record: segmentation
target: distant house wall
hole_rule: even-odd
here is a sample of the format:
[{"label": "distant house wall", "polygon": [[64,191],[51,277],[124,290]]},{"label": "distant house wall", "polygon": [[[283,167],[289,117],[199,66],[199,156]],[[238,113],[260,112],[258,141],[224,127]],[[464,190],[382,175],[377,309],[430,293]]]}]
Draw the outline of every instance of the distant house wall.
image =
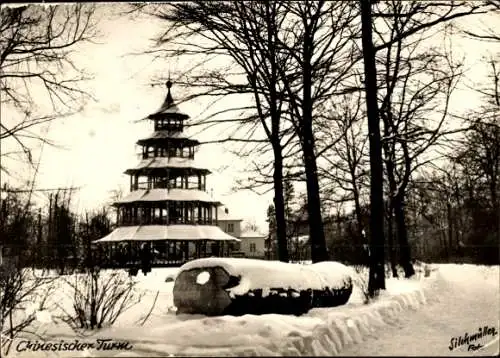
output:
[{"label": "distant house wall", "polygon": [[261,236],[251,237],[241,237],[241,243],[240,250],[244,253],[246,257],[259,258],[265,258],[265,244],[266,236]]},{"label": "distant house wall", "polygon": [[218,226],[225,232],[231,235],[236,237],[240,237],[241,235],[241,220],[232,220],[234,219],[227,220],[223,219],[225,220],[219,220],[218,222]]}]

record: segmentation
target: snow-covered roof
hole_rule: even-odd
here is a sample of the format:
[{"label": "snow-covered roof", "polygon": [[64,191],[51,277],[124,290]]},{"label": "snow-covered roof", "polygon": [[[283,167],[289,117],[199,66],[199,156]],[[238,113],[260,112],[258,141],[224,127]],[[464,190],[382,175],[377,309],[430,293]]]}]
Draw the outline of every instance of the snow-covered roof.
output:
[{"label": "snow-covered roof", "polygon": [[210,170],[204,168],[196,163],[194,159],[187,158],[173,157],[153,157],[155,158],[142,159],[138,165],[135,168],[129,169],[124,173],[127,173],[131,170],[138,170],[148,168],[189,168],[207,171],[209,174]]},{"label": "snow-covered roof", "polygon": [[186,114],[181,112],[178,107],[174,102],[173,98],[171,94],[171,89],[172,83],[169,79],[166,84],[168,90],[167,93],[166,97],[164,101],[158,110],[149,116],[150,118],[163,114],[168,114],[172,115],[186,119],[190,117]]},{"label": "snow-covered roof", "polygon": [[154,131],[149,137],[142,139],[139,140],[138,143],[146,142],[147,141],[157,139],[163,139],[170,138],[168,139],[186,140],[195,143],[199,143],[199,141],[191,138],[182,132],[173,132],[165,130],[162,130],[158,131]]},{"label": "snow-covered roof", "polygon": [[231,217],[229,213],[229,211],[227,207],[220,206],[219,208],[218,206],[217,217],[218,221],[243,221],[242,219],[235,217]]},{"label": "snow-covered roof", "polygon": [[115,202],[115,204],[132,203],[130,202],[145,201],[196,201],[221,204],[219,201],[215,200],[206,192],[194,189],[186,189],[174,188],[172,189],[161,189],[139,190],[132,191],[126,196]]},{"label": "snow-covered roof", "polygon": [[163,114],[176,114],[187,115],[181,112],[176,104],[167,105],[169,104],[165,101],[162,105],[155,113],[156,114],[162,113]]},{"label": "snow-covered roof", "polygon": [[267,236],[257,231],[251,230],[249,230],[242,233],[241,233],[240,237],[243,238],[266,238]]},{"label": "snow-covered roof", "polygon": [[128,226],[118,227],[106,236],[98,240],[93,243],[106,242],[135,241],[148,241],[171,240],[188,240],[192,241],[203,240],[226,241],[241,241],[223,231],[217,226],[211,225],[196,225],[177,224],[173,225],[156,225]]}]

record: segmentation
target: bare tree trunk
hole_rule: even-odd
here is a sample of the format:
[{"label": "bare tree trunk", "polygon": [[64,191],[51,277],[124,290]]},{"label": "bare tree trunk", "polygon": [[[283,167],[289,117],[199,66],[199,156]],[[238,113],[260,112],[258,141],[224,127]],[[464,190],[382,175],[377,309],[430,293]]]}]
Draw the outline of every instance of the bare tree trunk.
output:
[{"label": "bare tree trunk", "polygon": [[399,277],[398,276],[396,265],[397,260],[396,255],[396,250],[394,246],[394,236],[393,219],[393,215],[394,211],[392,207],[392,203],[390,201],[389,205],[388,222],[388,247],[390,258],[390,263],[392,275],[395,278]]},{"label": "bare tree trunk", "polygon": [[411,263],[411,250],[408,241],[406,222],[406,218],[404,208],[404,199],[398,194],[394,199],[394,211],[395,215],[398,238],[400,253],[400,263],[405,273],[405,277],[408,278],[414,275],[415,273],[413,266]]},{"label": "bare tree trunk", "polygon": [[40,266],[41,259],[39,258],[43,257],[43,251],[42,247],[43,243],[43,231],[42,220],[41,209],[40,207],[38,214],[37,236],[36,249],[37,247],[37,249],[34,255],[35,260],[34,261],[34,266],[38,268],[38,266]]},{"label": "bare tree trunk", "polygon": [[272,122],[271,138],[274,155],[274,171],[273,175],[275,198],[274,203],[275,207],[278,249],[278,259],[283,262],[289,262],[287,231],[287,226],[284,194],[283,161],[283,149],[281,144],[280,127],[280,122],[281,118],[280,114],[281,104],[278,110],[278,93],[277,95],[278,79],[277,77],[278,71],[276,43],[277,29],[275,28],[276,16],[276,4],[266,4],[267,38],[267,43],[270,54],[269,58],[270,68],[269,105]]},{"label": "bare tree trunk", "polygon": [[356,232],[358,236],[358,241],[361,241],[363,236],[362,212],[361,207],[359,193],[359,191],[355,182],[353,182],[353,195],[355,207],[355,211],[357,224],[357,228]]},{"label": "bare tree trunk", "polygon": [[[395,209],[394,208],[394,196],[396,195],[397,187],[395,175],[394,154],[394,145],[389,144],[387,141],[382,145],[385,153],[385,163],[389,185],[389,189],[388,218],[388,245],[391,269],[393,277],[398,277],[396,266],[397,259],[394,244],[394,229],[393,225],[394,221],[393,218]],[[388,121],[384,121],[384,134],[386,138],[390,136],[389,127],[390,125]]]},{"label": "bare tree trunk", "polygon": [[48,262],[45,262],[46,258],[55,255],[54,245],[53,220],[54,222],[53,207],[53,195],[54,194],[50,193],[49,200],[49,207],[48,228],[47,245],[46,247],[44,260],[44,266],[48,266],[49,269],[52,269],[53,264],[49,264]]},{"label": "bare tree trunk", "polygon": [[283,161],[281,147],[279,147],[274,149],[275,160],[274,167],[274,173],[273,177],[274,183],[274,200],[276,223],[276,231],[278,247],[278,260],[285,262],[289,261],[288,249],[287,244],[285,209],[283,177]]},{"label": "bare tree trunk", "polygon": [[380,128],[377,99],[377,80],[375,58],[375,52],[372,39],[372,13],[370,0],[360,0],[361,5],[362,37],[365,83],[365,91],[369,132],[370,156],[370,167],[371,171],[370,178],[371,185],[370,190],[370,270],[368,288],[370,296],[374,296],[377,291],[381,289],[385,289],[384,254],[384,213],[383,190],[383,172],[382,151],[380,133]]},{"label": "bare tree trunk", "polygon": [[315,148],[315,138],[313,133],[312,124],[313,120],[312,115],[313,111],[312,104],[312,70],[311,66],[312,54],[310,50],[312,46],[312,41],[308,27],[306,27],[304,38],[310,41],[304,40],[303,51],[303,99],[302,105],[303,123],[301,132],[302,136],[301,141],[304,158],[307,192],[309,230],[311,243],[311,258],[313,263],[328,260],[328,256],[322,216],[321,211],[321,206]]},{"label": "bare tree trunk", "polygon": [[305,170],[307,185],[307,190],[308,206],[307,204],[308,214],[309,230],[311,241],[311,258],[313,263],[328,260],[328,256],[326,248],[326,242],[321,211],[321,205],[319,191],[319,186],[317,172],[317,166],[314,154],[314,145],[310,143],[313,141],[312,136],[312,130],[310,130],[311,139],[308,140],[304,139],[303,149],[305,156]]},{"label": "bare tree trunk", "polygon": [[439,238],[440,236],[440,242],[442,245],[443,250],[446,257],[448,257],[449,256],[448,251],[448,249],[446,235],[440,226]]},{"label": "bare tree trunk", "polygon": [[452,213],[452,209],[451,204],[448,199],[446,204],[447,208],[447,221],[448,235],[448,239],[450,251],[450,255],[452,254],[453,248],[453,230]]}]

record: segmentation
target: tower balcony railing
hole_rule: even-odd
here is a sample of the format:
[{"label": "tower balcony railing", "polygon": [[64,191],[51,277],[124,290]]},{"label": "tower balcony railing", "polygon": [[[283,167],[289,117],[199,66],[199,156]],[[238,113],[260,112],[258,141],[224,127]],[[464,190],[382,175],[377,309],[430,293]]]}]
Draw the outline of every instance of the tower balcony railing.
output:
[{"label": "tower balcony railing", "polygon": [[179,158],[194,159],[195,153],[184,153],[176,152],[164,153],[164,155],[160,155],[162,154],[158,152],[156,156],[155,153],[149,152],[151,153],[141,153],[137,154],[138,159],[143,159],[164,158]]},{"label": "tower balcony railing", "polygon": [[154,183],[152,182],[139,182],[135,185],[132,186],[131,190],[139,190],[162,189],[178,189],[199,190],[206,191],[206,186],[199,183],[197,179],[192,180],[188,180],[187,187],[185,181],[183,186],[179,182],[175,184],[171,182],[169,183],[163,181]]},{"label": "tower balcony railing", "polygon": [[141,218],[139,217],[137,218],[123,218],[118,221],[119,226],[128,226],[151,225],[173,225],[177,224],[194,225],[217,225],[217,222],[215,218],[199,218],[187,219],[176,217],[167,217],[158,218],[160,217],[149,218],[145,217]]},{"label": "tower balcony railing", "polygon": [[156,122],[154,126],[154,130],[157,131],[179,132],[182,132],[184,128],[183,124],[177,123],[160,123]]}]

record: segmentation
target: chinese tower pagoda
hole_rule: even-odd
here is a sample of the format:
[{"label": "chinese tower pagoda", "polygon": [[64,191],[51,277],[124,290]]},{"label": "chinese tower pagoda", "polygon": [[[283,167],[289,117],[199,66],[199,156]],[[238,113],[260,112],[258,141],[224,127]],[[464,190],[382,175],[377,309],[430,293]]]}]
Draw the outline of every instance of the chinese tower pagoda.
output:
[{"label": "chinese tower pagoda", "polygon": [[180,112],[171,95],[172,84],[169,80],[166,84],[168,90],[166,98],[159,110],[146,118],[154,122],[154,131],[149,137],[139,140],[136,144],[142,147],[142,159],[136,167],[125,171],[130,177],[130,193],[113,204],[117,209],[117,226],[110,234],[95,242],[106,252],[106,257],[118,257],[121,266],[132,266],[137,264],[140,247],[147,243],[151,251],[152,265],[157,267],[162,266],[175,266],[191,259],[210,255],[217,256],[228,255],[233,242],[240,240],[222,231],[217,225],[217,207],[222,204],[214,199],[206,192],[206,178],[210,171],[194,162],[195,150],[200,144],[197,140],[189,138],[183,133],[184,125],[189,116]]}]

